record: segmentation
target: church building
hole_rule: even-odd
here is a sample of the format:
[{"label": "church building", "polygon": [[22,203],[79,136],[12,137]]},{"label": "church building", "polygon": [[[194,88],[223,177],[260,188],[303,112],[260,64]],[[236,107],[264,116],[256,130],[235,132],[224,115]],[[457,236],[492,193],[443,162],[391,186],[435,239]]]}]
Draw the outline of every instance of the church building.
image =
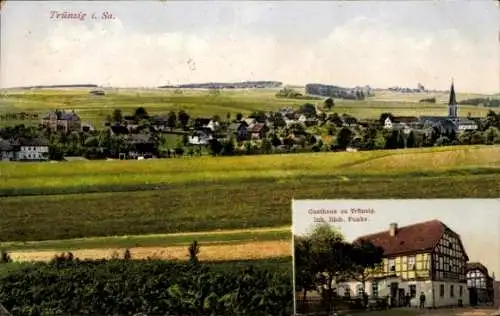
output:
[{"label": "church building", "polygon": [[474,121],[466,117],[459,117],[459,106],[456,99],[456,95],[454,86],[454,82],[452,81],[450,90],[448,106],[448,116],[424,116],[420,117],[421,124],[438,128],[444,133],[450,132],[452,131],[456,133],[464,131],[472,131],[478,129],[478,124]]}]

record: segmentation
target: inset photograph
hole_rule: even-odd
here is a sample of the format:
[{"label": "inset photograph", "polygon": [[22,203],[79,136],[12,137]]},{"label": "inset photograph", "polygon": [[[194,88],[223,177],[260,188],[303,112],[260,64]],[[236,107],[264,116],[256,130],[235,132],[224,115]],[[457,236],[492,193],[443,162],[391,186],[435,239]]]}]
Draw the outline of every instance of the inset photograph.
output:
[{"label": "inset photograph", "polygon": [[426,315],[461,315],[480,308],[483,315],[494,315],[500,303],[500,283],[494,276],[500,272],[500,199],[416,199],[412,200],[294,200],[292,204],[293,223],[294,301],[295,315],[327,315],[359,312],[363,315],[381,315],[381,310],[387,310],[388,315],[419,315],[425,311]]}]

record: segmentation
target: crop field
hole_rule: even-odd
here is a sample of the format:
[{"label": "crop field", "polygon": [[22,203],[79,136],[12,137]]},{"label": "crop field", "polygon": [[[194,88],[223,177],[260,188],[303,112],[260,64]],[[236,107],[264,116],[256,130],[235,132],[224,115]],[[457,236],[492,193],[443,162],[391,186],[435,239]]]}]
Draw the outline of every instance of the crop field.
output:
[{"label": "crop field", "polygon": [[[222,90],[219,95],[212,95],[209,91],[200,89],[185,89],[180,95],[169,89],[162,90],[158,89],[141,90],[137,89],[112,89],[106,90],[106,96],[90,96],[87,90],[4,90],[0,97],[0,113],[17,112],[35,112],[41,114],[57,109],[74,109],[81,116],[83,120],[97,126],[101,126],[106,116],[111,114],[115,108],[119,108],[126,113],[131,113],[139,106],[145,107],[150,114],[167,113],[171,110],[175,111],[184,110],[193,116],[209,116],[218,115],[225,118],[228,112],[234,117],[238,112],[247,115],[254,111],[265,111],[276,110],[285,106],[297,107],[308,102],[314,103],[320,101],[277,98],[274,94],[280,89]],[[409,94],[386,91],[375,91],[376,95],[364,101],[337,100],[333,111],[353,115],[359,118],[378,118],[382,112],[390,112],[396,115],[447,115],[447,93],[441,93],[430,94],[424,93],[415,93]],[[474,116],[484,116],[489,109],[483,107],[469,106],[463,106],[459,109],[463,115],[470,113]],[[22,121],[0,121],[0,125],[29,124],[38,124],[39,120],[20,122]],[[417,103],[421,99],[431,96],[436,96],[437,104]],[[479,95],[457,93],[458,100],[474,97],[481,97]]]},{"label": "crop field", "polygon": [[[429,198],[498,197],[500,193],[500,146],[470,146],[352,153],[332,153],[216,158],[188,158],[142,161],[83,162],[23,164],[11,163],[0,164],[2,182],[0,184],[4,197],[0,197],[0,242],[17,242],[112,236],[177,233],[182,232],[206,232],[218,230],[278,227],[291,225],[290,207],[292,198]],[[84,240],[89,247],[81,247],[70,242],[62,246],[52,243],[51,247],[38,246],[33,248],[71,249],[124,247],[123,243],[112,238],[107,241]],[[128,246],[136,244],[152,247],[164,247],[184,242],[171,236],[131,241]],[[285,233],[265,233],[261,231],[253,238],[259,241],[290,240]],[[234,232],[216,237],[204,237],[206,242],[215,243],[238,239]],[[18,245],[12,249],[26,250],[30,247]]]}]

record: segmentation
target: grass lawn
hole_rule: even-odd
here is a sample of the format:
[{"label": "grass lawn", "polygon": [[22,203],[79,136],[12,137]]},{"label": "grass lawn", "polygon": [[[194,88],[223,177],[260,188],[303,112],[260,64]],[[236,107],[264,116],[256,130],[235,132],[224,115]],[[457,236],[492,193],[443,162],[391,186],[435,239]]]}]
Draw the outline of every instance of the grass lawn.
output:
[{"label": "grass lawn", "polygon": [[[175,94],[173,90],[110,89],[105,96],[88,96],[88,90],[54,90],[6,91],[0,98],[0,113],[15,112],[34,112],[42,114],[57,108],[64,109],[73,109],[79,113],[83,120],[100,128],[107,115],[111,114],[115,108],[119,108],[126,113],[131,113],[139,106],[145,107],[150,114],[167,113],[171,110],[175,111],[184,110],[193,116],[209,116],[218,115],[225,118],[228,112],[234,117],[238,112],[247,115],[254,111],[265,111],[276,110],[285,106],[297,107],[305,103],[313,103],[318,101],[276,98],[275,93],[280,89],[254,89],[222,90],[220,95],[216,96],[210,94],[208,90],[196,89],[185,89],[181,95]],[[424,93],[403,94],[386,91],[381,91],[365,101],[336,100],[335,112],[353,115],[359,118],[378,118],[383,112],[391,112],[395,115],[446,115],[447,93],[431,94],[437,98],[437,104],[429,104],[417,103],[420,99],[432,96]],[[485,115],[489,109],[475,106],[464,106],[460,108],[462,115],[469,113],[474,116]],[[458,94],[458,100],[481,96],[477,95]],[[0,121],[0,125],[10,125],[19,124],[19,121]],[[25,124],[38,124],[38,121],[26,121]]]},{"label": "grass lawn", "polygon": [[[499,178],[500,146],[467,147],[371,152],[235,157],[221,158],[171,159],[152,161],[76,162],[63,165],[42,163],[34,164],[9,163],[2,165],[2,189],[21,194],[23,189],[29,188],[33,194],[57,193],[53,195],[0,197],[0,241],[27,241],[109,236],[178,233],[291,225],[291,199],[378,198],[495,198],[500,195]],[[124,184],[145,185],[131,192],[118,192],[115,187]],[[61,194],[71,188],[78,192],[87,192],[96,185],[99,193]],[[156,190],[151,190],[151,183],[158,185]]]}]

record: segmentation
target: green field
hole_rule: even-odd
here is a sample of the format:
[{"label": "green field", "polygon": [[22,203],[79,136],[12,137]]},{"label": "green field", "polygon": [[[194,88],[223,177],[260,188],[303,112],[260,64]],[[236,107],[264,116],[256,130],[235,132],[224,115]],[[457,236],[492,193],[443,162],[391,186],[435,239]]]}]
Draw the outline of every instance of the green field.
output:
[{"label": "green field", "polygon": [[[0,96],[0,113],[15,112],[36,112],[42,114],[54,109],[73,109],[79,113],[83,120],[100,128],[106,116],[112,114],[114,108],[120,108],[126,113],[131,113],[139,106],[145,107],[150,114],[167,113],[171,110],[175,111],[184,110],[193,116],[209,116],[218,115],[225,118],[228,112],[234,117],[238,112],[247,115],[254,111],[265,111],[276,110],[285,106],[292,106],[297,108],[304,103],[319,101],[300,100],[277,98],[274,94],[280,89],[222,90],[219,96],[211,95],[209,91],[192,89],[183,91],[181,96],[168,89],[163,90],[115,89],[107,90],[105,96],[88,96],[88,90],[80,90],[46,90],[4,91]],[[384,91],[375,91],[376,95],[364,101],[337,100],[333,111],[353,115],[359,118],[378,118],[382,112],[390,112],[396,115],[447,115],[447,93],[428,94],[424,93],[407,94]],[[462,115],[484,116],[489,108],[470,106],[464,106],[460,108]],[[424,104],[417,101],[430,96],[435,96],[438,104]],[[481,97],[481,95],[457,93],[458,101],[474,97]],[[0,121],[0,125],[16,125],[22,121]],[[39,120],[35,120],[24,124],[38,124]]]},{"label": "green field", "polygon": [[97,237],[81,238],[57,240],[34,241],[28,242],[4,242],[0,243],[0,248],[9,251],[21,251],[25,250],[34,251],[47,250],[62,251],[84,249],[115,248],[122,249],[136,247],[188,246],[195,240],[203,245],[216,244],[239,244],[245,242],[272,241],[273,240],[287,240],[291,239],[290,226],[284,227],[276,227],[264,229],[238,230],[231,230],[211,232],[197,233],[161,234]]},{"label": "green field", "polygon": [[108,162],[96,161],[53,164],[45,163],[0,163],[1,176],[0,189],[5,193],[20,195],[0,198],[0,241],[52,240],[83,237],[155,234],[283,226],[291,224],[290,206],[292,198],[462,198],[469,197],[484,198],[500,196],[500,146],[470,146],[349,153],[327,153],[216,158],[188,158],[144,161],[118,161]]}]

